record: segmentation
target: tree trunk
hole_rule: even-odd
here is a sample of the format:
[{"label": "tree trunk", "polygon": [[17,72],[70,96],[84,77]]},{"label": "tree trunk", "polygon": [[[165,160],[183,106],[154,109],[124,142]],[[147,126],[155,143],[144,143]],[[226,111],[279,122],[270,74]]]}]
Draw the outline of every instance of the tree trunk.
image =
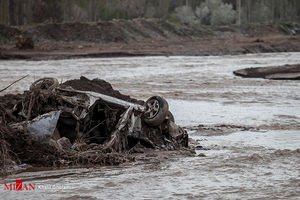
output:
[{"label": "tree trunk", "polygon": [[237,20],[236,21],[238,25],[241,25],[241,0],[236,0],[236,4],[237,14]]}]

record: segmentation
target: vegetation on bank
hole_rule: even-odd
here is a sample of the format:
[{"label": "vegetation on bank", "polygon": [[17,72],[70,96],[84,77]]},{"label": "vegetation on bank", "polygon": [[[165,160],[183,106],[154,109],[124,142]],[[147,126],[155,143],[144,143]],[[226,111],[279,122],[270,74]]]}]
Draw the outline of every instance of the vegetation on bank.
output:
[{"label": "vegetation on bank", "polygon": [[108,21],[114,19],[154,18],[164,19],[194,24],[211,25],[222,25],[235,23],[240,24],[263,22],[300,22],[300,0],[205,0],[71,0],[28,0],[24,1],[14,0],[0,0],[0,24],[11,25],[21,25],[39,23],[87,22]]},{"label": "vegetation on bank", "polygon": [[95,23],[83,23],[79,22],[65,23],[59,23],[39,24],[27,26],[16,27],[0,25],[0,44],[12,44],[16,43],[18,37],[31,38],[34,42],[49,41],[58,41],[67,42],[78,41],[102,43],[115,42],[127,43],[135,41],[143,41],[149,39],[158,40],[162,40],[202,38],[210,37],[221,32],[227,32],[230,34],[236,34],[248,36],[257,36],[274,34],[289,35],[298,34],[300,29],[299,25],[295,24],[257,24],[210,26],[182,23],[176,23],[168,20],[152,19],[140,19],[125,20],[121,19],[108,21],[103,21]]}]

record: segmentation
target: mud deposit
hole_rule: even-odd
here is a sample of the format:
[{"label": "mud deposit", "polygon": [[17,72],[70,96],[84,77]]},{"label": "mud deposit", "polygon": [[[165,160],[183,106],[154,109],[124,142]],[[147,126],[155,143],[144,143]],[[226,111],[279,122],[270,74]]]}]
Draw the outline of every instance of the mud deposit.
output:
[{"label": "mud deposit", "polygon": [[[197,155],[169,152],[164,156],[157,152],[145,154],[137,162],[129,163],[116,167],[104,167],[93,169],[86,168],[22,173],[1,178],[0,193],[1,199],[128,199],[292,199],[298,199],[300,192],[300,152],[299,148],[300,140],[300,82],[296,80],[287,80],[247,79],[235,76],[232,71],[252,67],[265,67],[300,63],[300,53],[277,53],[275,54],[259,54],[236,56],[198,57],[153,57],[43,61],[5,61],[0,63],[0,82],[1,88],[25,74],[31,74],[29,78],[23,80],[5,92],[20,92],[28,88],[31,82],[46,75],[57,77],[63,81],[76,78],[83,75],[91,79],[98,77],[112,83],[114,88],[135,98],[145,99],[155,94],[163,96],[167,99],[177,124],[185,126],[193,140],[190,144],[195,146]],[[3,183],[11,183],[20,178],[25,183],[35,183],[38,188],[34,191],[3,191]]]},{"label": "mud deposit", "polygon": [[[179,55],[192,56],[221,55],[232,55],[252,53],[291,52],[300,52],[300,34],[292,35],[285,24],[255,24],[223,26],[206,26],[190,25],[154,19],[136,19],[132,20],[114,20],[107,22],[89,23],[38,24],[31,26],[16,27],[0,26],[0,59],[23,59],[34,60],[57,59],[115,57],[146,56],[175,56]],[[19,38],[16,43],[15,36]]]},{"label": "mud deposit", "polygon": [[300,78],[300,65],[286,65],[284,66],[266,67],[250,68],[242,69],[234,71],[234,75],[250,78],[264,78],[268,79],[287,80],[299,80]]}]

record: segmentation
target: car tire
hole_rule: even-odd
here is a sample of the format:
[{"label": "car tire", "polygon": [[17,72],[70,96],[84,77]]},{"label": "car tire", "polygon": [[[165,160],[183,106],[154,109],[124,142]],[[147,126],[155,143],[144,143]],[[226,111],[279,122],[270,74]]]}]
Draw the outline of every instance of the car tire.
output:
[{"label": "car tire", "polygon": [[143,117],[146,124],[147,124],[150,126],[158,126],[162,124],[166,118],[169,110],[168,111],[169,107],[167,101],[161,97],[157,96],[153,96],[146,101],[146,106],[145,104],[146,110],[144,113],[144,117]]},{"label": "car tire", "polygon": [[33,83],[32,84],[30,87],[30,89],[31,91],[36,90],[44,90],[51,91],[56,87],[60,84],[59,83],[57,79],[55,78],[42,78],[40,79],[39,79]]}]

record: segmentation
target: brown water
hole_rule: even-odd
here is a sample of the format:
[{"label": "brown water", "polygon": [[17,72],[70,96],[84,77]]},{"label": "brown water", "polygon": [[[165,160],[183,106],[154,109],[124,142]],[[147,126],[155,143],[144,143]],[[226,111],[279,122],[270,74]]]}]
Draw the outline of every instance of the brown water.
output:
[{"label": "brown water", "polygon": [[[300,63],[300,53],[277,53],[234,56],[206,57],[156,57],[66,60],[48,61],[0,61],[0,88],[7,85],[13,80],[30,73],[30,77],[16,84],[6,92],[17,92],[29,87],[30,82],[44,76],[53,76],[63,80],[77,78],[82,75],[92,78],[98,77],[110,81],[116,89],[120,89],[124,93],[135,97],[144,99],[156,94],[164,96],[168,101],[177,123],[187,128],[191,136],[201,148],[196,153],[207,157],[193,156],[179,156],[148,162],[129,163],[116,167],[102,167],[95,169],[73,169],[23,173],[2,178],[0,188],[0,199],[140,199],[296,199],[300,199],[300,81],[279,81],[260,79],[246,79],[234,76],[231,71],[247,67],[269,66]],[[34,191],[4,191],[3,183],[15,182],[19,177],[26,183],[35,183],[38,188]],[[204,128],[198,129],[198,124],[204,124]],[[226,124],[225,129],[217,124]],[[249,128],[241,128],[237,126],[246,126]]]}]

